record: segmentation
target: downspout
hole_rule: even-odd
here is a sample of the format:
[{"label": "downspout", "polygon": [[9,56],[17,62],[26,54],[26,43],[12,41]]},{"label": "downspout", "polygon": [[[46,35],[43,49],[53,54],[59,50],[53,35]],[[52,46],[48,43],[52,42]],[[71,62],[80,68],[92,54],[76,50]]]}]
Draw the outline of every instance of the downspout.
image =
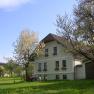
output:
[{"label": "downspout", "polygon": [[74,71],[74,81],[76,79],[75,75],[76,77],[75,70],[75,59],[74,62],[74,69],[73,67]]}]

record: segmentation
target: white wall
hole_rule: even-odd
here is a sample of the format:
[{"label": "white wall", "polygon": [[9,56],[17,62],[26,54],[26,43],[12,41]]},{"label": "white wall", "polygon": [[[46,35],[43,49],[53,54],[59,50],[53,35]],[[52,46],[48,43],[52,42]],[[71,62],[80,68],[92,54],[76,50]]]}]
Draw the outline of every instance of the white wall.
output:
[{"label": "white wall", "polygon": [[76,60],[74,61],[75,65],[74,63],[75,66],[80,65],[83,63],[79,60]]},{"label": "white wall", "polygon": [[[45,49],[47,48],[48,50],[49,48],[49,56],[48,57],[42,56],[40,57],[35,60],[34,73],[36,75],[40,75],[44,76],[42,75],[47,74],[48,75],[47,79],[48,77],[48,80],[52,80],[55,79],[56,75],[59,74],[60,75],[60,79],[62,79],[62,75],[65,74],[67,75],[67,78],[73,80],[74,78],[74,74],[73,76],[74,72],[74,59],[71,54],[65,52],[61,44],[59,44],[55,41],[53,41],[48,43],[47,43]],[[47,62],[47,71],[45,72],[44,71],[38,72],[38,63],[42,63],[42,69],[43,71],[43,66],[44,62]],[[62,68],[62,60],[66,60],[67,62],[67,69],[65,70],[60,69]],[[59,65],[60,63],[59,67],[59,71],[55,71],[55,62],[58,61],[59,61]],[[57,47],[57,55],[55,56],[53,56],[53,47]]]}]

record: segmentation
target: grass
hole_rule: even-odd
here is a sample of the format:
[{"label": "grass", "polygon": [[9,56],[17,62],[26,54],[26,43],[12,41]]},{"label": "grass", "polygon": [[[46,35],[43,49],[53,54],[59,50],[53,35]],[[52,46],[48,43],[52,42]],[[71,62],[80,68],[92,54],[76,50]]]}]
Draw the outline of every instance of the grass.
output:
[{"label": "grass", "polygon": [[0,81],[0,94],[94,94],[94,80],[83,80],[67,81],[54,81],[38,82],[24,82],[19,79],[21,78],[17,78],[15,79],[16,81],[15,85],[13,82],[15,80],[12,78],[1,78]]}]

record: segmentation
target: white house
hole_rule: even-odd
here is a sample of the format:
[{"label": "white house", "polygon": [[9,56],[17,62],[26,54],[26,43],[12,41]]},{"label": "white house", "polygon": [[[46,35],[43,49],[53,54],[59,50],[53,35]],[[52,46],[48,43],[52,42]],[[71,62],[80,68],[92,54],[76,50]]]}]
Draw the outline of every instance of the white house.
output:
[{"label": "white house", "polygon": [[85,67],[79,60],[75,60],[75,59],[72,55],[71,53],[67,53],[64,49],[64,48],[63,44],[62,45],[60,41],[62,41],[62,44],[63,42],[63,38],[59,36],[53,34],[49,34],[41,41],[45,43],[45,47],[43,51],[44,55],[41,56],[37,58],[34,62],[34,75],[38,76],[36,77],[41,77],[42,80],[53,80],[57,79],[64,80],[82,79],[85,79]]}]

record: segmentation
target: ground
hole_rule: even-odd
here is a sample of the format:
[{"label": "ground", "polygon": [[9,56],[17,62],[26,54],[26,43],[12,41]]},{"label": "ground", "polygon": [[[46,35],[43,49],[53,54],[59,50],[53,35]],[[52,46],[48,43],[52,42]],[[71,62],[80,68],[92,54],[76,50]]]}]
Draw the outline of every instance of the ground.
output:
[{"label": "ground", "polygon": [[44,81],[38,82],[25,82],[20,79],[21,78],[16,78],[15,81],[15,85],[14,82],[14,78],[0,78],[0,94],[94,94],[94,80],[83,80],[67,81],[46,81],[42,82]]}]

